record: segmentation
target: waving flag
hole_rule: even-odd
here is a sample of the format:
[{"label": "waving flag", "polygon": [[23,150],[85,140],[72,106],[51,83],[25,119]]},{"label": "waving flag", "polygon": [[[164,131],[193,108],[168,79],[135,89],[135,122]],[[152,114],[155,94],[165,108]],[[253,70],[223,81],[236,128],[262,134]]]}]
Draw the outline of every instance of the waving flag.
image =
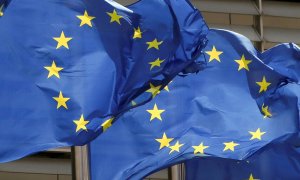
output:
[{"label": "waving flag", "polygon": [[286,144],[278,144],[276,145],[269,145],[261,151],[257,153],[252,157],[244,161],[240,161],[228,159],[214,158],[206,158],[196,159],[190,160],[185,163],[186,175],[186,180],[208,180],[206,179],[221,180],[226,179],[235,180],[246,179],[244,180],[269,179],[284,179],[295,180],[300,178],[300,172],[299,174],[300,164],[300,149]]},{"label": "waving flag", "polygon": [[159,84],[161,88],[180,72],[190,65],[200,63],[195,61],[206,41],[205,37],[208,29],[200,13],[184,0],[180,0],[175,2],[166,0],[140,1],[127,8],[120,5],[113,1],[95,0],[49,0],[45,1],[27,0],[16,0],[6,1],[0,0],[0,8],[0,70],[2,74],[0,78],[0,122],[3,126],[0,132],[0,162],[10,161],[35,152],[57,147],[85,144],[102,132],[106,117],[115,116],[129,109],[128,104],[135,98],[141,95],[147,100],[153,97],[148,91],[155,93],[160,88],[153,89],[150,83],[154,81]]},{"label": "waving flag", "polygon": [[300,49],[294,44],[282,44],[262,53],[258,52],[253,46],[250,40],[243,36],[236,33],[224,30],[211,30],[208,36],[208,44],[204,50],[205,56],[201,58],[208,60],[206,68],[198,73],[184,77],[178,77],[163,90],[159,91],[151,102],[124,114],[115,125],[106,131],[103,135],[90,144],[91,169],[92,179],[140,179],[153,172],[185,160],[206,156],[228,158],[238,160],[246,159],[272,142],[276,144],[288,141],[297,144],[299,129],[299,110],[300,88],[299,83],[300,71]]}]

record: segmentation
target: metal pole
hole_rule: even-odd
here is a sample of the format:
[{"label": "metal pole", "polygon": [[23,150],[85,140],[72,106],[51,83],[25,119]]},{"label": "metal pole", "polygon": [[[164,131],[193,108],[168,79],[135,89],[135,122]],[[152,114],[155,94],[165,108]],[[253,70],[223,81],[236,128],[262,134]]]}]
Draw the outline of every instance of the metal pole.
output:
[{"label": "metal pole", "polygon": [[169,177],[170,175],[169,179],[172,180],[185,180],[185,173],[184,164],[180,164],[172,166],[169,170]]},{"label": "metal pole", "polygon": [[72,179],[75,180],[90,180],[89,166],[88,151],[88,146],[86,145],[84,146],[80,146],[72,147]]},{"label": "metal pole", "polygon": [[255,0],[255,3],[258,9],[259,13],[259,15],[255,16],[254,21],[254,26],[258,33],[259,33],[261,41],[258,45],[258,48],[262,51],[264,51],[264,46],[265,42],[264,38],[263,17],[263,13],[262,0]]}]

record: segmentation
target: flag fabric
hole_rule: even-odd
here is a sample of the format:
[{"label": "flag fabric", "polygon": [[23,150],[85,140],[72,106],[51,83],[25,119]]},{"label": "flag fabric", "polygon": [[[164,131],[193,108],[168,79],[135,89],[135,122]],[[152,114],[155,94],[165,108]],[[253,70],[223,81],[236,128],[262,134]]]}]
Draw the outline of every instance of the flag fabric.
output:
[{"label": "flag fabric", "polygon": [[118,122],[90,144],[90,163],[92,180],[103,179],[140,179],[155,171],[185,160],[205,156],[226,158],[242,160],[247,158],[271,142],[296,142],[299,131],[299,107],[300,89],[299,85],[300,55],[300,49],[294,44],[281,44],[263,53],[258,52],[253,46],[250,40],[239,34],[224,30],[211,29],[208,35],[208,43],[204,51],[206,57],[200,57],[208,61],[207,66],[197,74],[181,77],[177,77],[149,103],[134,109],[120,117]]},{"label": "flag fabric", "polygon": [[206,158],[193,159],[185,162],[185,166],[186,180],[208,180],[206,179],[219,180],[229,179],[232,180],[242,180],[240,179],[249,180],[284,180],[282,179],[291,180],[296,180],[300,179],[300,149],[286,144],[276,144],[274,145],[269,145],[261,151],[260,151],[253,156],[246,160],[242,161],[233,160],[229,159],[213,158],[205,157]]},{"label": "flag fabric", "polygon": [[27,0],[0,0],[0,11],[0,70],[2,74],[0,78],[0,122],[2,126],[0,133],[0,162],[10,161],[38,151],[59,147],[85,144],[104,131],[102,129],[110,123],[106,121],[106,117],[116,116],[132,107],[128,107],[129,102],[140,95],[146,97],[145,102],[153,96],[159,88],[152,88],[151,82],[155,81],[161,88],[186,67],[203,63],[195,59],[205,45],[208,29],[199,11],[184,0],[173,1],[165,0],[140,1],[128,7],[122,6],[111,0],[49,0],[45,1]]}]

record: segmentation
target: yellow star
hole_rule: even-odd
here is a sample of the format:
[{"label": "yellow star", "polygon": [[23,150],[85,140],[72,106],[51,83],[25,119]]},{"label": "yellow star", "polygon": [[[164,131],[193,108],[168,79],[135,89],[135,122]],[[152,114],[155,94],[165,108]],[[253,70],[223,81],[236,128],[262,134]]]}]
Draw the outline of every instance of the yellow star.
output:
[{"label": "yellow star", "polygon": [[134,34],[133,39],[142,38],[142,33],[140,29],[140,28],[139,26],[136,30],[134,27]]},{"label": "yellow star", "polygon": [[151,65],[150,70],[153,70],[151,69],[155,67],[159,67],[162,65],[160,64],[164,62],[164,60],[160,60],[158,57],[155,61],[148,63]]},{"label": "yellow star", "polygon": [[261,140],[261,136],[265,134],[267,132],[261,132],[260,128],[259,128],[254,132],[249,131],[249,132],[252,136],[250,140],[256,139]]},{"label": "yellow star", "polygon": [[0,17],[4,15],[3,10],[4,4],[2,4],[0,8]]},{"label": "yellow star", "polygon": [[263,80],[260,82],[256,82],[256,85],[257,83],[260,87],[259,93],[264,92],[262,91],[267,91],[269,85],[271,85],[271,83],[267,82],[265,76],[263,76]]},{"label": "yellow star", "polygon": [[168,85],[164,87],[164,91],[165,90],[168,92],[170,92]]},{"label": "yellow star", "polygon": [[220,57],[219,56],[224,52],[220,51],[217,51],[217,50],[214,45],[211,51],[206,51],[206,53],[210,56],[209,61],[210,62],[214,60],[216,60],[220,62],[221,62]]},{"label": "yellow star", "polygon": [[175,151],[178,152],[180,151],[180,147],[181,147],[185,144],[180,144],[178,140],[175,145],[168,147],[171,149],[169,153],[170,154]]},{"label": "yellow star", "polygon": [[161,84],[160,86],[154,86],[151,82],[150,84],[150,89],[149,89],[145,92],[148,92],[152,94],[152,98],[153,98],[158,94],[160,93]]},{"label": "yellow star", "polygon": [[103,123],[101,125],[103,128],[103,132],[104,132],[109,128],[112,126],[112,121],[115,119],[113,117],[107,120]]},{"label": "yellow star", "polygon": [[151,121],[156,118],[162,121],[161,114],[166,110],[160,109],[162,110],[158,109],[158,108],[156,104],[156,102],[152,110],[147,110],[147,113],[148,111],[151,115],[150,121]]},{"label": "yellow star", "polygon": [[71,39],[72,41],[72,37],[65,37],[65,35],[63,31],[62,30],[60,37],[54,37],[53,39],[58,42],[56,49],[58,49],[62,46],[63,46],[68,49],[69,49],[68,43]]},{"label": "yellow star", "polygon": [[247,66],[253,61],[251,60],[246,60],[244,55],[243,54],[240,60],[235,60],[235,62],[239,64],[238,72],[239,71],[242,69],[247,69],[245,70],[249,71],[249,67]]},{"label": "yellow star", "polygon": [[66,103],[70,98],[65,98],[62,93],[61,90],[58,97],[53,97],[53,99],[57,101],[57,109],[58,109],[62,106],[66,108],[64,109],[68,109]]},{"label": "yellow star", "polygon": [[264,118],[271,117],[272,117],[272,115],[268,108],[270,108],[268,106],[264,106],[264,103],[262,106],[262,110],[261,108],[263,115],[264,113]]},{"label": "yellow star", "polygon": [[91,27],[92,27],[92,22],[91,21],[96,17],[90,16],[88,14],[86,10],[84,13],[84,15],[77,15],[77,19],[78,17],[81,21],[80,27],[86,24],[87,25]]},{"label": "yellow star", "polygon": [[76,120],[72,121],[76,124],[77,128],[76,126],[76,132],[81,131],[79,130],[83,130],[87,131],[86,125],[90,122],[89,121],[85,121],[83,114],[82,114],[79,120]]},{"label": "yellow star", "polygon": [[260,179],[255,179],[251,173],[250,176],[248,180],[258,180]]},{"label": "yellow star", "polygon": [[174,81],[170,81],[168,85],[167,86],[164,87],[164,91],[165,89],[167,92],[171,92],[170,91],[168,86],[169,84],[173,82]]},{"label": "yellow star", "polygon": [[131,103],[132,106],[136,106],[138,104],[136,102],[132,100]]},{"label": "yellow star", "polygon": [[223,143],[225,146],[224,150],[223,151],[229,150],[234,151],[235,146],[240,145],[236,143],[235,144],[232,140],[231,142],[227,142]]},{"label": "yellow star", "polygon": [[52,77],[53,75],[57,77],[58,78],[60,78],[59,72],[64,69],[61,67],[57,67],[55,62],[53,61],[51,66],[45,66],[44,68],[48,70],[49,71],[48,78]]},{"label": "yellow star", "polygon": [[160,143],[160,148],[158,149],[162,149],[164,147],[169,147],[170,144],[169,143],[175,138],[168,138],[166,134],[164,133],[162,138],[160,139],[155,139],[156,141]]},{"label": "yellow star", "polygon": [[114,9],[112,13],[107,12],[107,13],[111,18],[110,23],[114,22],[118,22],[116,23],[121,24],[120,19],[123,18],[122,16],[117,14],[116,10]]},{"label": "yellow star", "polygon": [[152,41],[151,42],[147,42],[148,46],[147,50],[152,49],[150,48],[154,48],[158,50],[159,50],[159,45],[160,45],[164,42],[162,41],[158,42],[156,38]]},{"label": "yellow star", "polygon": [[201,144],[197,146],[192,146],[194,149],[194,154],[201,153],[199,154],[204,154],[204,150],[208,148],[210,146],[204,146],[202,141]]}]

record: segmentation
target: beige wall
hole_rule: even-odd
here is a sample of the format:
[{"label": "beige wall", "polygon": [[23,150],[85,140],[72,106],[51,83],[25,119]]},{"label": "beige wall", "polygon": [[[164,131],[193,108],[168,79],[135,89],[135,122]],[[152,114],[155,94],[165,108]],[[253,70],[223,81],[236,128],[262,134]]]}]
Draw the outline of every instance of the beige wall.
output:
[{"label": "beige wall", "polygon": [[70,180],[72,179],[71,175],[57,175],[41,174],[23,173],[18,173],[4,172],[0,172],[0,180]]}]

